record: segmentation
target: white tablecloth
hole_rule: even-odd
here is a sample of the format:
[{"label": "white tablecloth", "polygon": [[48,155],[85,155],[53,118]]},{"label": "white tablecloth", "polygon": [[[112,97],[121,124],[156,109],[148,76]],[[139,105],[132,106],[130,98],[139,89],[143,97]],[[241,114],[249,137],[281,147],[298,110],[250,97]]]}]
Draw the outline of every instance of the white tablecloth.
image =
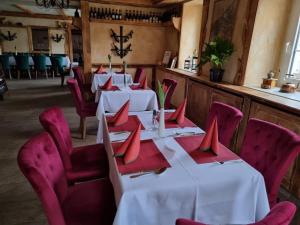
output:
[{"label": "white tablecloth", "polygon": [[123,87],[119,85],[121,91],[97,91],[96,96],[96,101],[98,101],[98,106],[97,110],[96,115],[99,121],[99,124],[97,136],[97,143],[102,142],[103,138],[103,116],[105,112],[109,112],[114,113],[118,111],[126,101],[130,100],[129,112],[137,112],[153,110],[158,110],[158,105],[156,93],[152,89],[142,90],[132,90],[128,87]]},{"label": "white tablecloth", "polygon": [[[263,218],[269,211],[269,206],[263,176],[257,171],[245,162],[241,160],[236,160],[228,161],[223,164],[215,163],[197,164],[175,140],[173,137],[161,138],[155,137],[153,141],[168,161],[171,166],[163,173],[159,175],[151,174],[132,179],[127,175],[121,176],[117,171],[117,166],[112,154],[112,147],[110,143],[113,139],[114,135],[108,135],[107,124],[103,122],[104,136],[104,143],[108,154],[110,170],[110,178],[114,188],[115,198],[117,206],[117,211],[113,225],[174,225],[176,219],[180,217],[187,218],[202,222],[208,224],[247,224],[255,222]],[[153,138],[154,131],[149,131],[153,126],[151,122],[152,115],[151,112],[137,113],[146,130],[142,132],[142,139],[149,137]],[[174,133],[174,131],[166,130],[170,133]]]},{"label": "white tablecloth", "polygon": [[[101,86],[104,85],[107,80],[112,76],[113,85],[117,85],[124,84],[124,74],[119,74],[112,72],[113,73],[99,74],[94,74],[91,87],[91,91],[94,93],[96,92],[99,85]],[[126,82],[127,84],[131,84],[133,83],[132,76],[129,74],[125,74],[126,78]]]},{"label": "white tablecloth", "polygon": [[[12,66],[16,66],[16,61],[14,56],[9,56],[9,64]],[[48,55],[46,58],[46,64],[47,66],[51,66],[52,65],[51,62],[50,58]],[[32,56],[29,56],[29,65],[32,66],[34,65],[34,62]]]}]

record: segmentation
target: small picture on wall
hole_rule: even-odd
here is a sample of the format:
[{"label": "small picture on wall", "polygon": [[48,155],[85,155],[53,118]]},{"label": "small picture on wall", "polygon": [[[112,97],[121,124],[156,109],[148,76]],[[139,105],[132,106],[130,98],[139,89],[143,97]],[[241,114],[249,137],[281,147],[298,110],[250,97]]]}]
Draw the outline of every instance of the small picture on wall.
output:
[{"label": "small picture on wall", "polygon": [[162,63],[163,65],[168,66],[168,64],[169,64],[172,52],[170,51],[165,51]]},{"label": "small picture on wall", "polygon": [[232,39],[232,37],[234,29],[236,16],[239,0],[215,0],[213,8],[212,25],[211,29],[210,40],[212,40],[217,36],[219,36],[225,39],[230,40]]}]

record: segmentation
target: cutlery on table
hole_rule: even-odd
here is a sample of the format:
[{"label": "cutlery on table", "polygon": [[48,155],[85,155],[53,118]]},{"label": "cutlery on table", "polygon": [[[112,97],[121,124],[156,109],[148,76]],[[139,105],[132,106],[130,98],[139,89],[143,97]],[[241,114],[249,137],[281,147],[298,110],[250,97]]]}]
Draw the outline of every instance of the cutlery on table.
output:
[{"label": "cutlery on table", "polygon": [[161,174],[167,170],[167,167],[161,167],[163,168],[159,168],[155,170],[147,171],[142,172],[137,174],[131,175],[130,178],[135,178],[145,175],[150,174],[154,174],[158,175]]}]

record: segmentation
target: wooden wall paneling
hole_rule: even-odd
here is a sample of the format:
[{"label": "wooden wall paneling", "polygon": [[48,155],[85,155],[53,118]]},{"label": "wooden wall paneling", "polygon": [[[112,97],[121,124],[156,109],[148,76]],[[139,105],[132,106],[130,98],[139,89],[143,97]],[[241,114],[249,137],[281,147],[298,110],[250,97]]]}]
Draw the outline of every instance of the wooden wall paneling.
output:
[{"label": "wooden wall paneling", "polygon": [[[272,107],[255,102],[252,102],[250,113],[250,118],[256,118],[271,122],[287,128],[299,134],[300,134],[300,116],[295,116]],[[288,190],[292,192],[295,196],[300,197],[300,182],[293,182],[300,180],[300,170],[299,165],[300,161],[300,157],[298,157],[296,165],[294,168],[294,164],[290,167],[283,181],[282,185]]]},{"label": "wooden wall paneling", "polygon": [[[207,32],[208,19],[209,11],[210,0],[203,0],[202,16],[201,27],[200,39],[199,48],[199,52],[198,57],[200,60],[202,51],[204,45]],[[202,67],[200,66],[198,71],[198,75],[200,75],[202,71],[201,72]]]},{"label": "wooden wall paneling", "polygon": [[187,104],[187,111],[186,113],[188,118],[190,119],[196,124],[203,129],[205,128],[206,121],[211,101],[211,98],[212,88],[211,88],[207,86],[191,80],[189,80],[188,83]]},{"label": "wooden wall paneling", "polygon": [[243,85],[244,83],[247,64],[249,53],[252,37],[255,21],[259,0],[248,0],[247,12],[245,20],[245,22],[242,35],[243,45],[243,52],[241,58],[239,58],[238,63],[238,69],[234,79],[233,83],[237,85]]},{"label": "wooden wall paneling", "polygon": [[28,26],[27,29],[28,36],[28,40],[29,52],[33,52],[33,45],[32,36],[31,27]]},{"label": "wooden wall paneling", "polygon": [[21,12],[16,12],[1,10],[0,13],[1,16],[5,16],[22,17],[39,18],[47,19],[62,20],[72,20],[72,16],[52,15],[54,14],[44,14],[36,13],[32,14]]},{"label": "wooden wall paneling", "polygon": [[90,30],[89,11],[89,2],[86,0],[81,0],[81,13],[82,29],[83,49],[83,60],[84,64],[83,69],[85,77],[85,81],[90,80],[92,66],[91,61],[91,51],[90,34]]},{"label": "wooden wall paneling", "polygon": [[[213,89],[212,92],[211,99],[211,103],[213,103],[215,101],[221,102],[227,104],[236,108],[242,110],[243,104],[243,97],[232,94],[222,91],[215,89]],[[238,131],[236,131],[232,139],[231,146],[230,144],[230,149],[235,152],[237,151],[236,146],[237,141],[237,137]]]}]

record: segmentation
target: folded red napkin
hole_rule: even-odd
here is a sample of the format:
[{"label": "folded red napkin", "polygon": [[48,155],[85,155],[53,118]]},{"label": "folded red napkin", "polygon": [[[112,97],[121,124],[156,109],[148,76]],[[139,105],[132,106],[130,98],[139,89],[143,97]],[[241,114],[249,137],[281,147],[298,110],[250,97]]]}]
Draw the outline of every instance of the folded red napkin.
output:
[{"label": "folded red napkin", "polygon": [[136,130],[132,132],[125,142],[122,143],[120,147],[116,150],[114,156],[117,157],[123,157],[124,164],[128,164],[134,161],[138,158],[140,150],[140,138],[141,128],[141,124],[139,124]]},{"label": "folded red napkin", "polygon": [[211,151],[217,155],[218,155],[219,149],[218,131],[217,119],[215,116],[212,123],[208,129],[200,145],[199,149],[203,151]]},{"label": "folded red napkin", "polygon": [[187,99],[185,99],[179,106],[176,110],[168,119],[168,121],[175,121],[179,124],[182,124],[185,120],[185,112],[187,101]]},{"label": "folded red napkin", "polygon": [[100,65],[95,72],[96,73],[101,73],[99,74],[104,73],[105,73],[105,70],[102,65]]},{"label": "folded red napkin", "polygon": [[113,125],[114,126],[118,126],[123,124],[127,122],[128,120],[129,103],[129,99],[118,111],[113,117],[108,118],[108,123]]},{"label": "folded red napkin", "polygon": [[107,80],[103,86],[101,86],[101,89],[105,90],[109,90],[112,89],[112,76],[110,76],[108,80]]}]

